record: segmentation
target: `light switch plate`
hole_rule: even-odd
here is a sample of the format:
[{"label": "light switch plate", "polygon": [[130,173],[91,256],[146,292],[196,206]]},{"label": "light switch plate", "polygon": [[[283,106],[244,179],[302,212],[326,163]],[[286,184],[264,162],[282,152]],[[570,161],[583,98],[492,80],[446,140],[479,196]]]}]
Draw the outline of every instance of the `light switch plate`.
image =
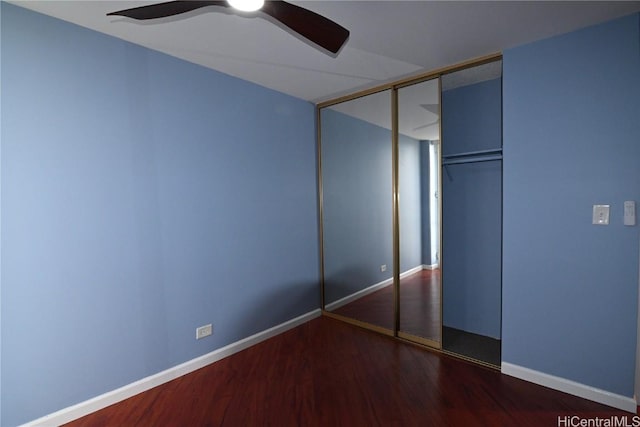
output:
[{"label": "light switch plate", "polygon": [[609,219],[610,205],[593,205],[593,218],[592,223],[595,225],[609,225]]},{"label": "light switch plate", "polygon": [[635,201],[624,201],[624,225],[628,226],[632,226],[636,225],[636,208]]}]

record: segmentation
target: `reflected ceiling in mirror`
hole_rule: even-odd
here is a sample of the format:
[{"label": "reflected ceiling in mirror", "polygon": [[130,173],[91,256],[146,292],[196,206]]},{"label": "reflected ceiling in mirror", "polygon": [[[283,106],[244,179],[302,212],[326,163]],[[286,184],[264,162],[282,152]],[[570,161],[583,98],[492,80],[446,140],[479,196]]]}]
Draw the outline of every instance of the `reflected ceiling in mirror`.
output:
[{"label": "reflected ceiling in mirror", "polygon": [[[439,110],[438,103],[439,97],[437,84],[429,84],[427,85],[418,85],[411,91],[406,91],[406,95],[399,100],[399,109],[403,112],[399,117],[399,126],[403,134],[418,140],[439,140]],[[378,93],[335,105],[330,107],[331,109],[386,129],[391,130],[390,99],[388,95],[382,96],[385,92]]]}]

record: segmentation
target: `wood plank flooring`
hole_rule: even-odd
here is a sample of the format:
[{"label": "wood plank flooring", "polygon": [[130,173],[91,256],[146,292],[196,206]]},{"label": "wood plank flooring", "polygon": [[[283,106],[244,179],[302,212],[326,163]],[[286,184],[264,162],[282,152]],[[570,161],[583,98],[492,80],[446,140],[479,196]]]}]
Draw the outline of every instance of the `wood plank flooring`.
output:
[{"label": "wood plank flooring", "polygon": [[497,372],[440,354],[326,317],[321,317],[197,371],[68,424],[73,427],[108,426],[388,426],[558,426],[558,416],[606,417],[627,416],[631,422],[630,414],[503,375]]}]

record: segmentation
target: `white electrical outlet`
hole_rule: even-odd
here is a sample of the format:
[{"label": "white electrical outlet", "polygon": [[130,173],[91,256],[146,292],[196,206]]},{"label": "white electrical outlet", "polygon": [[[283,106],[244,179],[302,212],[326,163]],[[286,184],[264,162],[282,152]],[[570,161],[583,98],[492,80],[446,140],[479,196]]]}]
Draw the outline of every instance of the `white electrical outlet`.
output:
[{"label": "white electrical outlet", "polygon": [[380,270],[381,272],[385,272],[387,268],[387,265],[385,264],[380,266]]},{"label": "white electrical outlet", "polygon": [[212,335],[213,331],[213,329],[212,324],[207,324],[196,329],[196,339],[201,339],[207,336],[208,336]]}]

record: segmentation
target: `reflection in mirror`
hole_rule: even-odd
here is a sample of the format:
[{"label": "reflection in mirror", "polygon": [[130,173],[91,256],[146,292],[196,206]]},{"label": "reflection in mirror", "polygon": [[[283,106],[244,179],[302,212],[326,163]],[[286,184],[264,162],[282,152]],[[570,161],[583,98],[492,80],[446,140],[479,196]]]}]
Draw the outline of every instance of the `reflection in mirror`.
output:
[{"label": "reflection in mirror", "polygon": [[440,227],[438,197],[440,121],[439,88],[438,78],[398,89],[399,201],[400,257],[400,315],[399,336],[435,347],[440,347],[441,337],[441,295],[440,272],[438,263]]},{"label": "reflection in mirror", "polygon": [[501,281],[502,183],[502,123],[501,62],[497,61],[442,76],[442,235],[443,349],[496,366],[500,366],[501,320]]},{"label": "reflection in mirror", "polygon": [[322,109],[320,114],[323,253],[324,289],[325,310],[392,332],[394,328],[393,297],[392,161],[391,104],[390,91],[386,90]]}]

